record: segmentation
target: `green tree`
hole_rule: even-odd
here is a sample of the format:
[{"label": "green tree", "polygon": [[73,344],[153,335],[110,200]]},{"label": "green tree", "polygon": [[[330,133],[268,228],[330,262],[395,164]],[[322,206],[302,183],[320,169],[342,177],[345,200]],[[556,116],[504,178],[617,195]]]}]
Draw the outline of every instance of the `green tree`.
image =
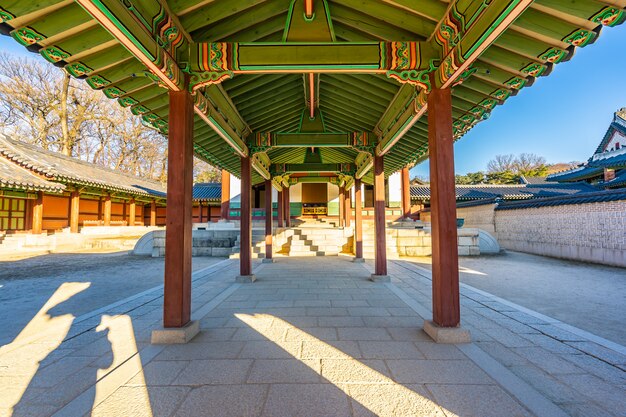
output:
[{"label": "green tree", "polygon": [[462,175],[455,175],[455,183],[461,185],[470,185],[483,184],[485,181],[485,174],[479,170],[479,172],[469,173]]}]

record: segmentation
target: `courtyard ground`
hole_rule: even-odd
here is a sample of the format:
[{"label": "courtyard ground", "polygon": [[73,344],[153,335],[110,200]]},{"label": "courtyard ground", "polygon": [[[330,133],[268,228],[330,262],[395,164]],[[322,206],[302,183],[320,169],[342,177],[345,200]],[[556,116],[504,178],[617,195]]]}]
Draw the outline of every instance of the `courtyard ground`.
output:
[{"label": "courtyard ground", "polygon": [[[0,261],[0,339],[0,346],[13,340],[51,296],[62,284],[85,285],[85,289],[69,299],[56,309],[57,314],[70,313],[77,316],[84,314],[146,290],[163,284],[164,258],[136,257],[124,251],[109,253],[51,254],[32,257],[19,260]],[[204,268],[224,259],[222,258],[197,257],[193,259],[193,270]]]},{"label": "courtyard ground", "polygon": [[[463,417],[542,416],[626,416],[626,348],[465,285],[461,290],[462,325],[472,332],[472,344],[437,345],[421,330],[424,320],[430,318],[430,272],[413,261],[389,261],[390,283],[370,283],[371,263],[355,264],[348,257],[306,258],[278,258],[275,264],[253,264],[258,281],[252,284],[236,284],[237,260],[220,260],[193,273],[193,319],[200,321],[201,333],[186,345],[150,345],[151,330],[160,326],[162,311],[162,288],[148,289],[104,307],[80,314],[68,307],[73,299],[87,293],[98,274],[106,280],[112,269],[120,272],[117,284],[141,279],[147,270],[157,273],[159,260],[147,259],[133,270],[124,268],[122,255],[99,269],[79,269],[89,280],[75,280],[76,268],[69,263],[66,278],[34,304],[21,332],[0,349],[0,416],[290,416],[459,416]],[[6,300],[28,278],[2,281],[16,286],[0,288]],[[89,299],[98,300],[97,291]]]},{"label": "courtyard ground", "polygon": [[[558,259],[510,251],[496,256],[461,257],[459,261],[461,282],[585,330],[626,346],[626,331],[623,324],[626,319],[626,269]],[[402,258],[430,270],[431,258]]]}]

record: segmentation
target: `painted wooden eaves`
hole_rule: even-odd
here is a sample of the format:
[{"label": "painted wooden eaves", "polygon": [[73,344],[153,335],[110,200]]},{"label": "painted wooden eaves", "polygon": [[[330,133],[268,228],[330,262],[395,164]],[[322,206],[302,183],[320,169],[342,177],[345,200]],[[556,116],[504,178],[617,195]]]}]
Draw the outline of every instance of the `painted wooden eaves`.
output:
[{"label": "painted wooden eaves", "polygon": [[[536,77],[548,75],[554,65],[571,59],[576,47],[583,47],[596,41],[602,27],[620,24],[625,17],[626,0],[536,0],[475,62],[463,83],[453,88],[453,112],[455,135],[459,139],[477,123],[488,118],[493,109],[524,88],[532,85]],[[9,34],[24,46],[114,99],[148,125],[165,133],[168,125],[168,91],[152,72],[75,2],[64,0],[0,0],[0,32]],[[172,50],[172,44],[187,45],[191,42],[282,42],[291,4],[290,0],[129,0],[127,4],[138,10],[169,10],[171,19],[180,25],[182,33],[163,32],[168,36],[157,41],[163,49]],[[238,74],[219,85],[213,85],[199,90],[228,128],[243,138],[255,132],[297,132],[307,100],[302,74]],[[401,84],[380,74],[320,74],[318,84],[318,107],[324,118],[326,129],[333,132],[374,131],[382,137],[397,124],[415,102],[418,90],[407,84]],[[395,41],[428,41],[450,8],[447,2],[436,0],[327,0],[329,13],[336,42]],[[238,153],[201,118],[194,118],[195,155],[219,167],[238,175],[240,169]],[[428,127],[426,117],[422,116],[393,146],[385,156],[385,171],[388,175],[407,165],[421,161],[428,156]],[[295,149],[272,149],[267,152],[273,163],[300,163],[306,152],[305,148]],[[355,150],[337,148],[320,150],[320,155],[331,163],[344,163],[358,154]],[[483,1],[456,0],[479,8]],[[167,30],[170,21],[161,23],[158,29]],[[255,173],[252,180],[258,183],[262,179]]]}]

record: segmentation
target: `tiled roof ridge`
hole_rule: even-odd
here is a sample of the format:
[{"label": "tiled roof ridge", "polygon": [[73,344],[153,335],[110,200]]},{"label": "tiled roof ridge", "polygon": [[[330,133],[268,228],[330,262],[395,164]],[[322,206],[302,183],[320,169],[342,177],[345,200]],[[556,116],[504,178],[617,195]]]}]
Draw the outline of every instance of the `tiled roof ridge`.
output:
[{"label": "tiled roof ridge", "polygon": [[[47,191],[55,193],[59,193],[66,189],[64,184],[51,181],[40,177],[27,168],[7,159],[0,161],[0,186],[4,188],[20,189],[27,191]],[[8,172],[1,165],[6,164],[5,166],[14,172]]]},{"label": "tiled roof ridge", "polygon": [[535,198],[535,199],[512,201],[500,202],[496,208],[496,210],[531,208],[572,204],[581,204],[611,201],[626,200],[626,190],[621,189],[615,190],[605,190],[581,193],[577,194]]},{"label": "tiled roof ridge", "polygon": [[[48,176],[56,177],[71,178],[66,175],[60,174],[54,167],[39,161],[30,155],[24,155],[19,148],[21,146],[28,148],[36,152],[47,154],[55,158],[62,159],[83,165],[89,167],[94,167],[101,170],[134,179],[138,179],[156,185],[163,186],[160,181],[142,177],[110,168],[77,158],[68,156],[61,153],[45,149],[33,144],[9,138],[5,135],[0,135],[0,153],[7,158],[17,163],[26,168]],[[19,158],[15,157],[18,155],[8,155],[5,151],[2,145],[3,141],[11,145],[12,150],[18,154]],[[82,179],[78,177],[70,177],[81,182]],[[27,160],[32,164],[27,165],[22,161]],[[92,179],[93,182],[101,182],[95,179]],[[41,165],[35,167],[36,162]]]}]

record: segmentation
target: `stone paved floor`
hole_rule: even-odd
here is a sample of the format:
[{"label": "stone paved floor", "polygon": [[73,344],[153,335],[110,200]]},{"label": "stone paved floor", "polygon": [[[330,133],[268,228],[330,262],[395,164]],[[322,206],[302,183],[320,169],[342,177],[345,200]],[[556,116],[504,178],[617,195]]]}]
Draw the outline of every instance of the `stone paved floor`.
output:
[{"label": "stone paved floor", "polygon": [[[463,345],[435,345],[421,329],[424,318],[430,318],[430,273],[406,261],[390,261],[391,284],[368,282],[371,264],[353,264],[347,257],[280,259],[275,264],[254,264],[258,280],[255,284],[234,284],[238,261],[224,261],[194,275],[193,300],[194,318],[200,321],[202,332],[187,345],[149,345],[150,331],[161,323],[161,291],[145,292],[110,308],[77,317],[51,314],[56,306],[82,290],[78,287],[60,288],[13,342],[0,348],[0,415],[75,416],[446,416],[622,416],[626,414],[626,349],[566,326],[470,288],[462,288],[462,321],[471,330],[474,343]],[[29,331],[29,326],[40,329],[43,323],[48,329],[46,333]]]}]

